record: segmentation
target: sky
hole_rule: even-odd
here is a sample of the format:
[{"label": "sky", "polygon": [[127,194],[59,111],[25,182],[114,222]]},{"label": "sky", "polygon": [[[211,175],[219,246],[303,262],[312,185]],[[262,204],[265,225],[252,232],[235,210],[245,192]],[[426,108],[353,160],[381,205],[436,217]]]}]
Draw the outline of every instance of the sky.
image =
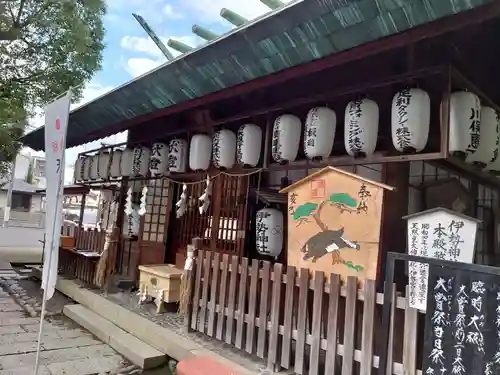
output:
[{"label": "sky", "polygon": [[[142,16],[159,37],[166,43],[170,37],[195,47],[201,45],[204,41],[191,32],[192,24],[198,24],[221,35],[235,27],[220,17],[220,10],[225,7],[230,9],[250,20],[265,13],[270,10],[258,0],[106,0],[108,11],[104,19],[104,23],[106,30],[105,40],[106,48],[103,54],[103,67],[86,86],[83,92],[83,98],[81,102],[71,107],[76,108],[149,71],[166,61],[161,52],[149,38],[146,33],[131,14],[136,13]],[[115,143],[125,142],[127,134],[123,133],[83,146],[66,150],[66,163],[65,180],[68,184],[73,178],[72,166],[80,152],[100,147],[100,142]],[[43,124],[43,111],[39,111],[41,115],[31,121],[32,127],[37,127]],[[44,153],[36,153],[29,149],[22,150],[39,156]],[[175,56],[179,54],[175,50],[170,50]],[[284,0],[285,4],[290,0]]]}]

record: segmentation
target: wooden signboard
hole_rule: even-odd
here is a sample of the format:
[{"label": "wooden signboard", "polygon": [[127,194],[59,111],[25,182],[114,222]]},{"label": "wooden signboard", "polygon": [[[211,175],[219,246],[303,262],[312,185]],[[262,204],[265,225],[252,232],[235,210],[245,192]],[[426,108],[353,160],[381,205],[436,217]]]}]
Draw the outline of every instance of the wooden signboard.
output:
[{"label": "wooden signboard", "polygon": [[393,188],[332,167],[327,167],[279,191],[288,194],[288,264],[300,268],[308,268],[313,271],[318,270],[323,271],[327,275],[334,272],[343,276],[356,276],[360,279],[376,279],[379,259],[379,248],[384,190]]},{"label": "wooden signboard", "polygon": [[[454,374],[459,375],[474,374],[491,375],[500,373],[500,275],[486,272],[430,265],[429,281],[423,359],[423,374]],[[484,267],[497,273],[498,269],[491,267]]]}]

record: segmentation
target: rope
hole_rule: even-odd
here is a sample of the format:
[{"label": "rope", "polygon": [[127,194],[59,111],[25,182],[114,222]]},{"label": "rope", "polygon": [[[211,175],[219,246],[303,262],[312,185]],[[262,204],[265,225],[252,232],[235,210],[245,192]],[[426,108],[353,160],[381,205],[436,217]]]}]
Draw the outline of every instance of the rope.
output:
[{"label": "rope", "polygon": [[[244,177],[259,173],[264,169],[260,168],[251,172],[239,174],[228,173],[222,171],[212,176],[207,177],[211,180],[212,180],[216,178],[221,175],[223,175],[231,177]],[[164,179],[170,182],[175,184],[186,185],[193,185],[205,182],[208,181],[206,177],[200,180],[193,182],[184,182],[176,180],[170,178],[165,176]]]}]

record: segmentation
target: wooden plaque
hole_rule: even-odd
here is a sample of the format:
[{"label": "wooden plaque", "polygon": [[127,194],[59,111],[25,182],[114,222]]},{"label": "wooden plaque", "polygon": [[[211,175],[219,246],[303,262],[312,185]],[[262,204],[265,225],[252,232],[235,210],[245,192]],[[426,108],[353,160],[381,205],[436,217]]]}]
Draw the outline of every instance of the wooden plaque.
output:
[{"label": "wooden plaque", "polygon": [[282,190],[288,194],[288,264],[300,268],[308,268],[312,271],[321,270],[327,275],[333,272],[345,277],[356,276],[361,279],[376,279],[378,262],[383,199],[384,190],[393,188],[332,167],[327,167]]}]

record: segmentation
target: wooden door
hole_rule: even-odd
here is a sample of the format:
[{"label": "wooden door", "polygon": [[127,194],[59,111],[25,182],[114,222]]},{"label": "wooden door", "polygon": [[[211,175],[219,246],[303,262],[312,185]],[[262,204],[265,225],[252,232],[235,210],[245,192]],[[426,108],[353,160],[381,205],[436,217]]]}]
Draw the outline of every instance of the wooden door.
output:
[{"label": "wooden door", "polygon": [[146,201],[146,213],[141,219],[141,226],[139,236],[139,265],[154,264],[163,264],[165,259],[165,250],[167,238],[167,231],[170,211],[172,203],[172,194],[169,194],[169,181],[161,179],[157,179],[148,181],[148,189]]}]

